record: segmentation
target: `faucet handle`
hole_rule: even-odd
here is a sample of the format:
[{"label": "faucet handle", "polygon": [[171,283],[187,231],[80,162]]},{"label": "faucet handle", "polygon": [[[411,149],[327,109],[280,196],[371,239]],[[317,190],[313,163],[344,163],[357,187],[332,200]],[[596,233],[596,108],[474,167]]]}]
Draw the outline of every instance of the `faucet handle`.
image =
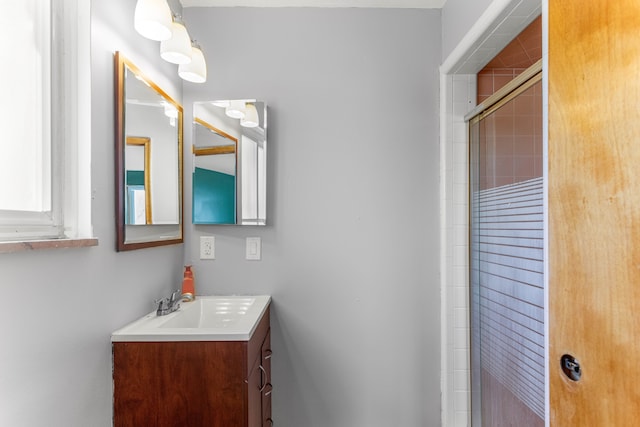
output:
[{"label": "faucet handle", "polygon": [[178,290],[173,291],[170,298],[170,303],[174,303],[176,301],[181,299],[181,292],[178,288]]},{"label": "faucet handle", "polygon": [[154,300],[155,303],[158,304],[157,309],[157,315],[159,315],[163,314],[166,310],[168,302],[167,298],[161,298],[157,300]]}]

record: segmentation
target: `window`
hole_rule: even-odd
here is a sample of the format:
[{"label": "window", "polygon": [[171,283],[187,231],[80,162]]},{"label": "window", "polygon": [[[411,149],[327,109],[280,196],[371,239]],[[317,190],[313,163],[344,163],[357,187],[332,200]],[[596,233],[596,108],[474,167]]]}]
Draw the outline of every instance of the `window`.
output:
[{"label": "window", "polygon": [[0,83],[4,97],[0,117],[3,134],[0,138],[0,242],[42,240],[85,239],[91,236],[90,213],[90,15],[89,2],[82,0],[23,0],[19,2],[0,0],[12,13],[0,16]]}]

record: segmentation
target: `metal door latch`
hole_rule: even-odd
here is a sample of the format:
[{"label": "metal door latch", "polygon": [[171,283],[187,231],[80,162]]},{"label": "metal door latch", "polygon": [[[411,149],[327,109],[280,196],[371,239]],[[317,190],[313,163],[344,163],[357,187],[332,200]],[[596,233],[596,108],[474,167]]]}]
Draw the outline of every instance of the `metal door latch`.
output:
[{"label": "metal door latch", "polygon": [[574,381],[580,380],[582,373],[581,367],[579,361],[574,357],[570,355],[566,354],[561,357],[561,366],[562,370],[566,376],[570,379]]}]

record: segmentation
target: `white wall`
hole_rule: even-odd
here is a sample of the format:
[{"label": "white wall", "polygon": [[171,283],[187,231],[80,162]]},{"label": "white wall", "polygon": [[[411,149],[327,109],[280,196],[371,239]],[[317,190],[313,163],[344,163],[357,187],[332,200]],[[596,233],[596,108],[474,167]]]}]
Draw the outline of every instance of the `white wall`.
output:
[{"label": "white wall", "polygon": [[442,26],[443,30],[442,39],[442,60],[446,59],[478,19],[495,0],[447,0],[442,10]]},{"label": "white wall", "polygon": [[[186,8],[184,13],[191,35],[201,43],[208,59],[209,77],[204,85],[184,84],[186,118],[194,101],[250,97],[265,100],[269,106],[268,140],[269,191],[268,227],[189,226],[186,262],[194,262],[197,290],[202,293],[263,293],[273,295],[272,339],[273,343],[274,419],[279,427],[419,427],[440,425],[440,310],[438,214],[438,98],[440,51],[440,10],[292,9],[217,8],[208,10]],[[207,234],[216,235],[216,261],[198,261],[198,237]],[[263,238],[263,261],[244,261],[244,246],[247,235]],[[190,177],[185,177],[186,207],[190,206]],[[185,141],[189,150],[192,129],[186,125]]]},{"label": "white wall", "polygon": [[93,226],[99,241],[99,247],[0,254],[0,291],[2,298],[0,319],[0,425],[15,427],[94,427],[111,425],[111,365],[110,332],[153,309],[153,299],[168,293],[171,287],[176,287],[181,274],[184,249],[183,245],[120,253],[115,252],[114,126],[113,49],[124,50],[142,69],[157,68],[154,79],[168,87],[167,91],[179,99],[180,83],[174,79],[175,71],[163,64],[157,53],[157,43],[147,42],[135,33],[132,25],[135,2],[130,0],[92,1],[92,152]]}]

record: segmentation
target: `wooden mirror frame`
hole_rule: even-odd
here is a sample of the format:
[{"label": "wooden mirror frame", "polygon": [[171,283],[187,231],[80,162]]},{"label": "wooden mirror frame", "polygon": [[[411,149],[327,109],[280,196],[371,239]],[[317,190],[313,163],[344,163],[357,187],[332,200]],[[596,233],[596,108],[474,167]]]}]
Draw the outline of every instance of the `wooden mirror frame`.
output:
[{"label": "wooden mirror frame", "polygon": [[217,128],[213,126],[207,122],[201,119],[196,117],[194,120],[194,122],[201,125],[215,133],[219,135],[232,141],[232,144],[212,147],[195,148],[195,144],[192,149],[193,153],[197,156],[205,155],[226,154],[232,154],[237,152],[238,139]]},{"label": "wooden mirror frame", "polygon": [[[116,217],[117,251],[125,251],[158,246],[178,244],[183,243],[184,210],[183,203],[183,107],[174,100],[156,84],[146,76],[131,62],[119,52],[115,52],[114,58],[115,68],[115,176],[116,199],[115,201]],[[167,236],[165,226],[161,225],[143,225],[135,227],[159,227],[158,233],[149,233],[148,238],[131,241],[127,241],[125,230],[127,226],[125,219],[125,202],[126,192],[124,151],[127,140],[125,133],[125,105],[126,101],[125,92],[125,67],[135,74],[137,78],[142,80],[168,103],[174,106],[178,112],[177,124],[178,176],[178,201],[179,219],[176,233]]]}]

